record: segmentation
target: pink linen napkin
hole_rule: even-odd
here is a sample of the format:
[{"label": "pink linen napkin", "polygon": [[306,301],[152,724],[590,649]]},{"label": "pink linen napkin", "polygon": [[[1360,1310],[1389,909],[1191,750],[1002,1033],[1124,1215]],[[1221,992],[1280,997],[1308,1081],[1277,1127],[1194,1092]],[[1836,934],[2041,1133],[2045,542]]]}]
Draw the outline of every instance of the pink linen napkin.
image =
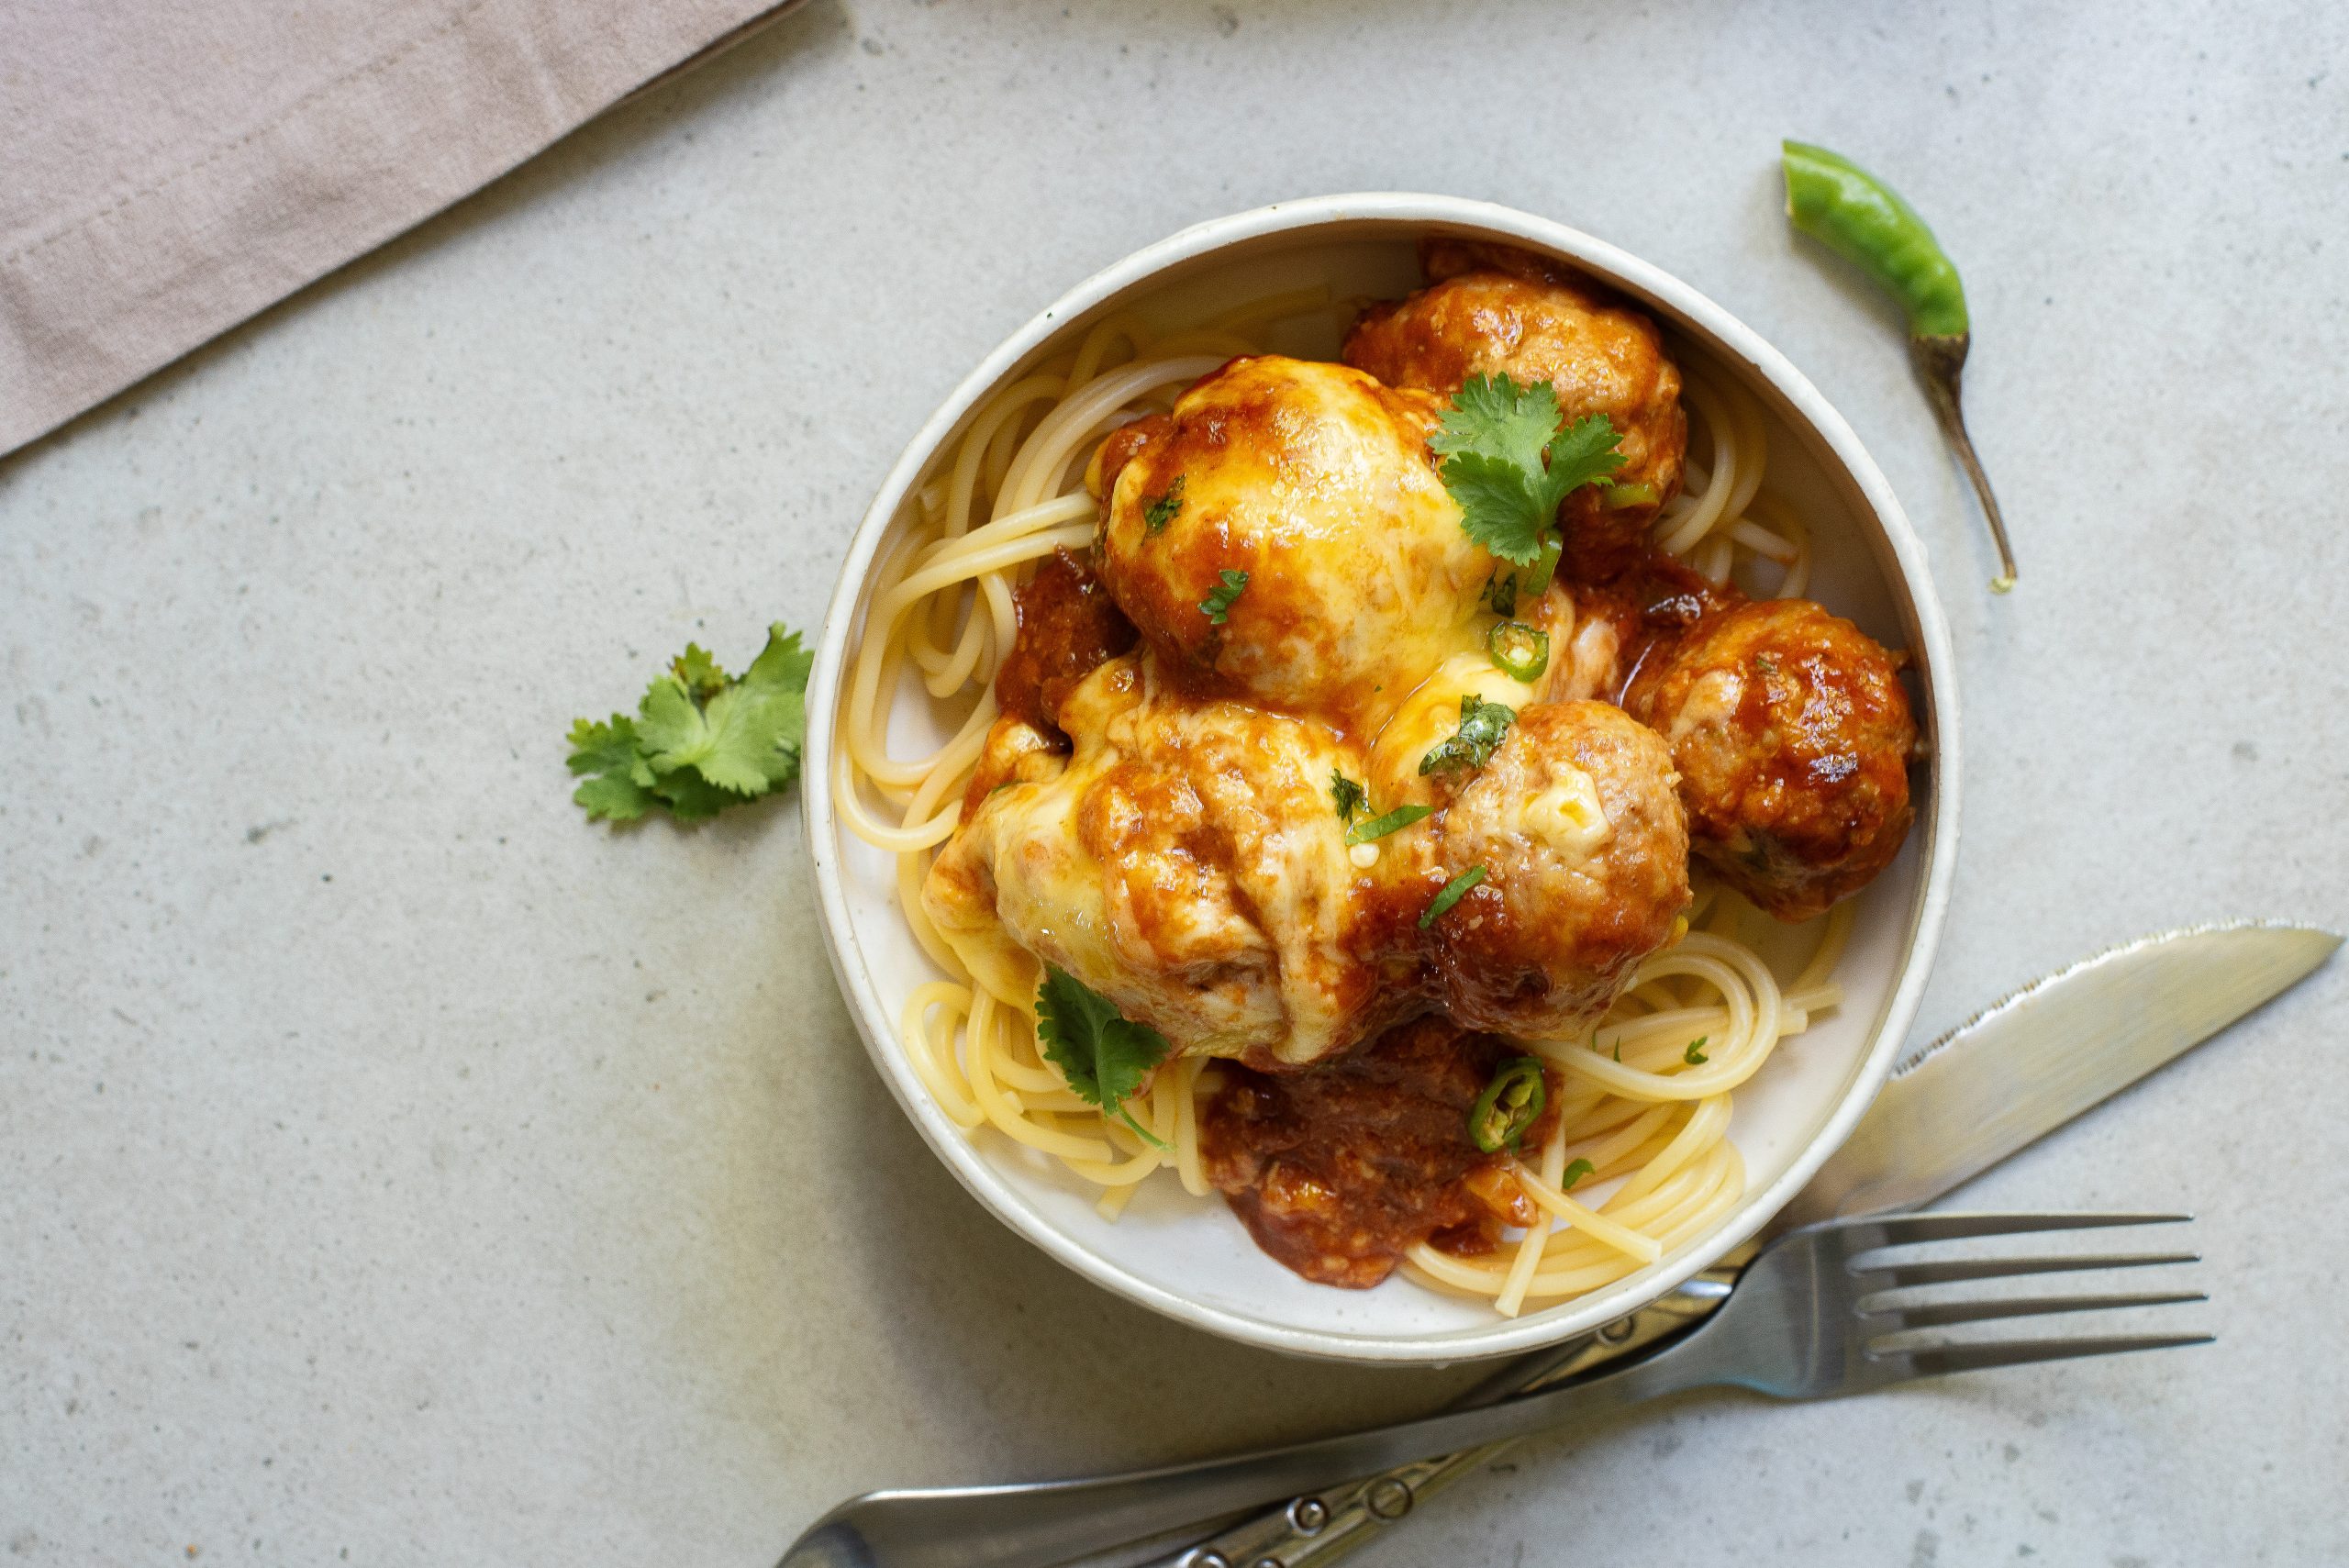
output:
[{"label": "pink linen napkin", "polygon": [[39,0],[0,3],[0,455],[21,446],[513,168],[651,78],[723,43],[779,6],[773,0]]}]

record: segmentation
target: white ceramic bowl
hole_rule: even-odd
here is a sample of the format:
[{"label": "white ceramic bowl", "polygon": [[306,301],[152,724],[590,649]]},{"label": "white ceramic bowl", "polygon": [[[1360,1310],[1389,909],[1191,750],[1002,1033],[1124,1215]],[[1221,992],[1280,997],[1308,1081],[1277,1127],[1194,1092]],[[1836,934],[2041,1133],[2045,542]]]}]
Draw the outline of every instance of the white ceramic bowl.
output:
[{"label": "white ceramic bowl", "polygon": [[[1913,1018],[1943,918],[1954,851],[1959,759],[1954,660],[1921,548],[1882,475],[1843,419],[1780,354],[1709,298],[1651,265],[1576,230],[1504,207],[1443,196],[1373,193],[1286,203],[1198,225],[1140,251],[1079,284],[995,350],[922,427],[892,470],[855,534],[817,645],[802,790],[823,924],[841,984],[877,1069],[939,1158],[1004,1223],[1095,1284],[1192,1326],[1281,1351],[1360,1362],[1440,1362],[1531,1350],[1603,1325],[1659,1296],[1751,1235],[1794,1195],[1848,1133],[1876,1092]],[[965,422],[991,394],[1119,308],[1181,323],[1277,290],[1328,279],[1338,295],[1397,295],[1417,284],[1416,241],[1431,232],[1502,240],[1563,258],[1641,302],[1667,330],[1675,353],[1745,387],[1768,411],[1770,486],[1803,511],[1815,530],[1813,595],[1887,642],[1913,651],[1922,685],[1920,725],[1932,744],[1910,841],[1867,892],[1841,971],[1847,1001],[1786,1044],[1737,1097],[1731,1134],[1749,1166],[1746,1197],[1707,1235],[1655,1265],[1586,1296],[1511,1320],[1395,1277],[1371,1292],[1346,1291],[1303,1282],[1260,1251],[1220,1201],[1192,1199],[1169,1180],[1152,1180],[1114,1223],[1099,1218],[1080,1183],[987,1129],[966,1137],[934,1104],[901,1051],[896,1025],[905,995],[937,973],[905,929],[888,857],[853,838],[835,813],[833,746],[847,652],[863,622],[870,570],[907,497],[950,452]],[[1334,358],[1337,341],[1282,348]]]}]

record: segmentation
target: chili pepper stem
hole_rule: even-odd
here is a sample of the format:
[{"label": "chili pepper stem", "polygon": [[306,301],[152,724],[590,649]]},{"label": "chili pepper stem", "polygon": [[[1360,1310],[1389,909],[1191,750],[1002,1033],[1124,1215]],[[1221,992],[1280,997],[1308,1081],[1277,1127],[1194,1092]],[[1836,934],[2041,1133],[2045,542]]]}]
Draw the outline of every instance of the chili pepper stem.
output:
[{"label": "chili pepper stem", "polygon": [[1910,339],[1911,359],[1943,429],[1971,482],[1986,517],[2000,560],[2001,572],[1989,584],[1994,593],[2004,594],[2012,590],[2019,574],[1998,501],[1966,429],[1961,404],[1961,373],[1970,344],[1970,333],[1943,336],[1918,335]]}]

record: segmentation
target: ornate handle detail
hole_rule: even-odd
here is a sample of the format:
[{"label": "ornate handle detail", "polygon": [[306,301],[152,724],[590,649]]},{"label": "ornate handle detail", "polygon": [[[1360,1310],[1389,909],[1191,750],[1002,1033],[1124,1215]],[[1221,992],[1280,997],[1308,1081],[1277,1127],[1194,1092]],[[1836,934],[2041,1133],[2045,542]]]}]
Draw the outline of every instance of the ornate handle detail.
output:
[{"label": "ornate handle detail", "polygon": [[[1316,1496],[1301,1496],[1152,1563],[1145,1568],[1325,1568],[1407,1517],[1428,1496],[1483,1466],[1515,1445],[1506,1441],[1402,1466]],[[1547,1388],[1613,1363],[1707,1317],[1724,1299],[1742,1268],[1757,1249],[1748,1244],[1648,1307],[1549,1355],[1517,1362],[1461,1402],[1468,1407]]]}]

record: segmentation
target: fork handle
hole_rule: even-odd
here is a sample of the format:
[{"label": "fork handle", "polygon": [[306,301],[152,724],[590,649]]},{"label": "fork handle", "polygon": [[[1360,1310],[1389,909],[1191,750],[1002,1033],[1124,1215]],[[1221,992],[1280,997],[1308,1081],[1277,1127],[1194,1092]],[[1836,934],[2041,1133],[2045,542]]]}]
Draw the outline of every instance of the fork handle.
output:
[{"label": "fork handle", "polygon": [[[1515,1444],[1513,1440],[1392,1469],[1319,1495],[1298,1496],[1143,1564],[1141,1568],[1252,1568],[1269,1560],[1286,1568],[1325,1568],[1377,1539],[1431,1496],[1495,1461]],[[1656,1342],[1701,1321],[1722,1305],[1743,1266],[1759,1248],[1749,1241],[1673,1291],[1597,1333],[1585,1335],[1550,1353],[1510,1364],[1462,1401],[1467,1407],[1488,1405],[1595,1375],[1631,1357],[1653,1353]]]},{"label": "fork handle", "polygon": [[1127,1474],[1026,1485],[879,1492],[853,1499],[824,1517],[787,1551],[778,1568],[964,1568],[980,1562],[993,1568],[1041,1568],[1281,1498],[1317,1492],[1355,1478],[1531,1434],[1571,1418],[1601,1413],[1715,1381],[1706,1356],[1690,1354],[1696,1341],[1684,1340],[1670,1351],[1565,1387],[1495,1405],[1258,1452]]}]

